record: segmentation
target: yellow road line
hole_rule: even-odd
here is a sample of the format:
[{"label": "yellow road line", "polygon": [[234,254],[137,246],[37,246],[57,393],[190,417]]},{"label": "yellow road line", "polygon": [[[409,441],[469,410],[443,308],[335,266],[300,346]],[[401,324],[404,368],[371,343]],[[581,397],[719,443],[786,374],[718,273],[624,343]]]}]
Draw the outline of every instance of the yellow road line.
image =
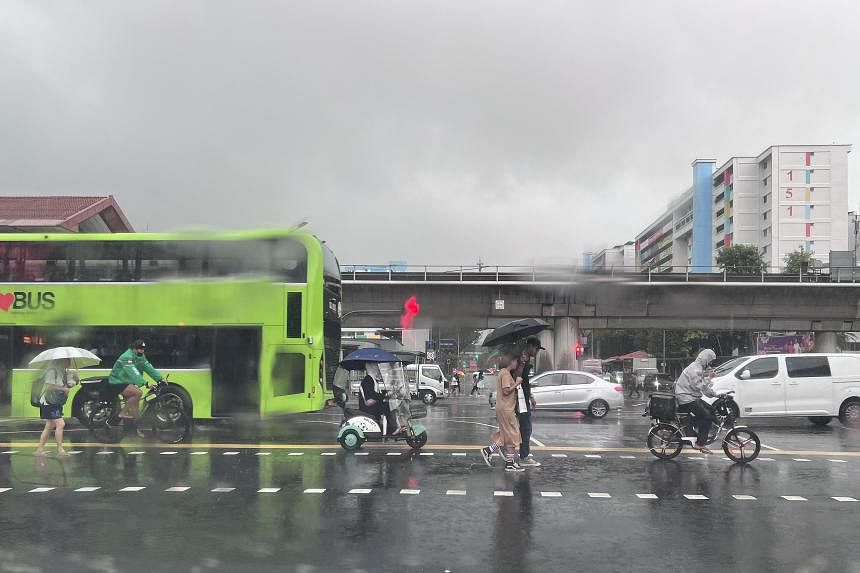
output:
[{"label": "yellow road line", "polygon": [[[65,445],[70,448],[119,448],[124,447],[130,449],[201,449],[298,450],[322,450],[341,449],[338,443],[318,444],[291,444],[269,443],[262,444],[230,443],[167,444],[155,443],[107,444],[82,442],[78,443],[69,441]],[[650,453],[646,448],[618,447],[547,446],[532,446],[533,451],[590,453],[594,452],[621,453]],[[809,456],[860,457],[860,451],[779,450],[763,452],[768,456]],[[483,446],[479,444],[427,444],[421,449],[426,450],[477,450]],[[400,446],[408,448],[404,442],[368,443],[363,446],[367,449],[389,449]],[[37,442],[0,442],[0,447],[17,448],[36,448]],[[720,451],[715,451],[713,455],[718,455]]]}]

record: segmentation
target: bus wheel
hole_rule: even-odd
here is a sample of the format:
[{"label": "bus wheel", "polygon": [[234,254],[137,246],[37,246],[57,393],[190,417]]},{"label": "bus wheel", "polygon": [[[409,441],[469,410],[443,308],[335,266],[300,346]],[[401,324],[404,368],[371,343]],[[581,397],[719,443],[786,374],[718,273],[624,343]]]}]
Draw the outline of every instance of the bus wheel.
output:
[{"label": "bus wheel", "polygon": [[361,448],[364,442],[364,440],[355,429],[346,429],[338,439],[339,442],[344,449],[348,451],[355,451]]},{"label": "bus wheel", "polygon": [[424,404],[431,405],[435,403],[437,399],[434,393],[429,391],[421,391],[421,398]]},{"label": "bus wheel", "polygon": [[407,443],[412,449],[417,450],[424,446],[427,441],[427,433],[428,432],[424,431],[414,436],[410,436],[406,438]]}]

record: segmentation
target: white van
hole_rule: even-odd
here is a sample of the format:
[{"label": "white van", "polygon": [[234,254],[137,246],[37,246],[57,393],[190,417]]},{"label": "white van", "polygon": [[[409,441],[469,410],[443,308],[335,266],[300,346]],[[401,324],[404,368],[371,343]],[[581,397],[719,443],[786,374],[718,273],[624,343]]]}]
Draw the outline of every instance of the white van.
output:
[{"label": "white van", "polygon": [[406,373],[412,395],[419,397],[425,404],[430,405],[434,403],[439,399],[445,397],[445,384],[446,380],[440,367],[436,364],[410,364],[406,366]]},{"label": "white van", "polygon": [[837,353],[833,354],[778,354],[751,356],[734,358],[716,367],[712,387],[718,394],[733,390],[740,417],[806,416],[816,425],[825,425],[837,416],[843,424],[850,426],[860,425],[860,354]]}]

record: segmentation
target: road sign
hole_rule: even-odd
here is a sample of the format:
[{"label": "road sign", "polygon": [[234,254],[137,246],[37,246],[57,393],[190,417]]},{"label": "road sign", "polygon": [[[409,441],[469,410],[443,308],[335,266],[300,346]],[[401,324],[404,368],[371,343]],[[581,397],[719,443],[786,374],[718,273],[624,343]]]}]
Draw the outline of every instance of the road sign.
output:
[{"label": "road sign", "polygon": [[439,348],[456,348],[456,340],[452,339],[440,339],[439,342]]},{"label": "road sign", "polygon": [[498,299],[496,300],[495,301],[495,310],[504,310],[505,308],[505,301],[502,299]]},{"label": "road sign", "polygon": [[436,351],[434,350],[428,350],[427,353],[427,360],[430,361],[435,361],[436,357]]}]

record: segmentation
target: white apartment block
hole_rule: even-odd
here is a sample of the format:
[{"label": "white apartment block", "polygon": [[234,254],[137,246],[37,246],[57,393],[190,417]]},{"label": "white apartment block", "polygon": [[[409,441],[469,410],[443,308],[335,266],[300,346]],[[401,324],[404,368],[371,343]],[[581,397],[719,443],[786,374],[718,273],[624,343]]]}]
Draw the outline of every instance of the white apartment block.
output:
[{"label": "white apartment block", "polygon": [[636,252],[634,242],[631,241],[624,244],[615,246],[602,250],[593,256],[591,262],[591,270],[616,270],[620,272],[632,272],[636,270]]},{"label": "white apartment block", "polygon": [[785,256],[801,247],[812,251],[814,258],[828,263],[830,251],[854,250],[848,241],[849,234],[848,179],[847,156],[851,149],[850,145],[786,145],[770,147],[755,157],[733,157],[713,173],[713,211],[712,216],[714,265],[719,248],[736,244],[747,244],[759,247],[771,272],[777,272],[784,264]]}]

